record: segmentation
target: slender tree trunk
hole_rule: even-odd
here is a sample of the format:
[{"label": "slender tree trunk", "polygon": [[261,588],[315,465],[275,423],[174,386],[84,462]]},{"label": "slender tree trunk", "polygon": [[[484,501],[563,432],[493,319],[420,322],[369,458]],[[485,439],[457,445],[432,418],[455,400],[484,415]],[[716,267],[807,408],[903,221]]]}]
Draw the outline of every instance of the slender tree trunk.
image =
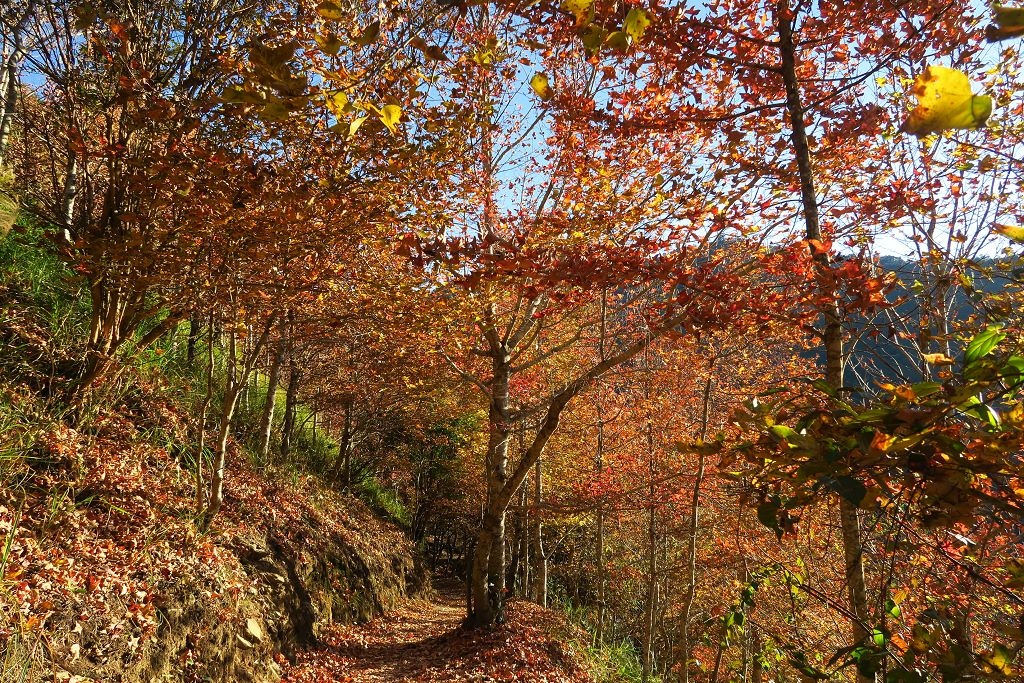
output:
[{"label": "slender tree trunk", "polygon": [[65,171],[65,179],[61,206],[59,214],[62,226],[65,232],[65,239],[69,242],[74,242],[74,233],[73,229],[75,205],[78,193],[78,162],[76,153],[69,151]]},{"label": "slender tree trunk", "polygon": [[[683,656],[682,681],[689,683],[689,664],[692,659],[692,646],[689,636],[689,626],[696,593],[696,572],[697,545],[699,526],[700,497],[706,466],[706,454],[701,447],[698,457],[698,463],[689,513],[690,528],[687,543],[687,590],[684,600],[682,615],[682,644]],[[707,437],[709,422],[710,403],[715,367],[715,358],[710,362],[702,398],[702,412],[699,438],[702,446]]]},{"label": "slender tree trunk", "polygon": [[6,55],[0,70],[0,126],[0,169],[5,163],[19,98],[20,76],[21,68],[29,52],[33,46],[26,41],[26,34],[36,12],[36,2],[32,0],[24,6],[20,15],[16,17],[12,14],[6,16],[10,53]]},{"label": "slender tree trunk", "polygon": [[200,529],[204,532],[208,530],[213,519],[222,507],[223,501],[223,489],[226,467],[226,454],[231,431],[231,424],[240,394],[239,387],[234,387],[225,392],[221,411],[218,438],[214,459],[211,481],[209,501],[201,518]]},{"label": "slender tree trunk", "polygon": [[343,491],[350,492],[352,484],[351,469],[352,411],[352,401],[348,400],[344,404],[342,433],[339,445],[338,457],[336,462],[332,480],[336,482],[341,482]]},{"label": "slender tree trunk", "polygon": [[221,408],[218,439],[214,462],[208,503],[199,520],[199,528],[204,532],[208,530],[212,521],[223,505],[223,489],[226,467],[226,455],[234,414],[242,392],[250,377],[255,364],[275,322],[273,314],[267,321],[259,338],[253,341],[250,348],[244,348],[241,359],[238,354],[237,336],[234,330],[228,332],[228,350],[225,371],[225,391]]},{"label": "slender tree trunk", "polygon": [[287,460],[290,453],[295,428],[298,400],[298,393],[302,372],[292,354],[290,354],[289,363],[289,379],[286,392],[285,410],[283,419],[280,449],[282,460]]},{"label": "slender tree trunk", "polygon": [[541,512],[541,506],[543,502],[543,482],[542,463],[540,459],[535,463],[534,481],[535,479],[533,508],[534,512],[531,528],[532,542],[533,573],[534,577],[533,598],[540,605],[547,607],[547,558],[543,545],[543,524]]},{"label": "slender tree trunk", "polygon": [[527,486],[520,487],[519,496],[519,505],[521,512],[519,522],[519,547],[518,551],[519,561],[518,573],[515,579],[519,595],[528,595],[530,590],[530,565],[531,559],[529,530],[532,519],[527,507],[528,503]]},{"label": "slender tree trunk", "polygon": [[3,168],[6,158],[6,153],[9,146],[14,117],[17,105],[19,84],[18,77],[20,66],[25,56],[20,37],[16,37],[14,50],[8,58],[3,71],[3,97],[2,110],[0,110],[0,168]]},{"label": "slender tree trunk", "polygon": [[269,452],[273,426],[273,421],[276,405],[276,400],[280,379],[281,370],[286,354],[286,348],[283,337],[275,344],[275,349],[269,370],[266,399],[261,416],[259,427],[259,434],[260,440],[258,445],[257,452],[261,462],[266,462],[269,456]]},{"label": "slender tree trunk", "polygon": [[213,380],[215,359],[214,354],[212,315],[208,329],[208,339],[206,377],[206,387],[198,418],[199,423],[195,469],[195,514],[199,517],[206,508],[206,487],[203,475],[203,461],[205,457],[206,441],[206,426],[209,409],[213,394]]},{"label": "slender tree trunk", "polygon": [[654,462],[654,450],[653,423],[648,418],[647,437],[650,461],[649,472],[650,483],[649,488],[648,537],[647,592],[645,604],[645,613],[642,649],[642,661],[641,682],[646,683],[650,680],[653,669],[653,647],[655,624],[655,612],[657,596],[657,519],[655,500],[656,491],[654,480],[655,471]]},{"label": "slender tree trunk", "polygon": [[201,324],[198,316],[193,313],[189,319],[189,329],[186,356],[190,368],[194,362],[196,356],[198,343],[201,329]]},{"label": "slender tree trunk", "polygon": [[[819,208],[814,182],[814,177],[797,72],[797,51],[794,37],[793,14],[788,0],[779,0],[777,14],[782,75],[786,91],[787,110],[792,130],[791,140],[797,161],[806,234],[819,271],[824,274],[832,270],[828,250],[819,248],[822,236],[820,227]],[[844,498],[840,498],[840,515],[849,605],[856,619],[851,629],[854,643],[865,641],[868,635],[866,626],[870,618],[863,558],[862,532],[857,507]],[[841,315],[835,291],[825,291],[826,303],[822,308],[824,327],[822,338],[826,357],[826,381],[838,390],[843,386],[843,368],[844,358]],[[866,677],[858,674],[858,680],[864,683],[873,683],[876,677]]]},{"label": "slender tree trunk", "polygon": [[[605,541],[604,536],[604,509],[603,502],[599,500],[597,506],[595,524],[595,554],[597,593],[597,607],[595,631],[595,642],[599,645],[603,643],[605,638],[604,626],[605,622],[606,598],[606,576],[604,554]],[[603,476],[604,450],[604,410],[603,401],[599,398],[596,405],[597,415],[597,443],[595,459],[595,470],[599,478]],[[605,361],[605,349],[607,306],[607,293],[603,289],[601,301],[601,312],[599,346],[599,361]]]}]

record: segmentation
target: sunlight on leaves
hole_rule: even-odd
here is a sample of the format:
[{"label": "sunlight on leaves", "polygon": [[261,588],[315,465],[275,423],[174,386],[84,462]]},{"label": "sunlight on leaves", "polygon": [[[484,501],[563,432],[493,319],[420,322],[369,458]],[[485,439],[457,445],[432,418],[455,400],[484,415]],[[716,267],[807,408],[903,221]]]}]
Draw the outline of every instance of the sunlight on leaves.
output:
[{"label": "sunlight on leaves", "polygon": [[929,67],[915,79],[911,92],[918,98],[918,105],[911,112],[901,129],[919,137],[952,129],[969,129],[982,127],[992,111],[992,98],[984,95],[973,95],[967,74],[954,69],[934,65]]}]

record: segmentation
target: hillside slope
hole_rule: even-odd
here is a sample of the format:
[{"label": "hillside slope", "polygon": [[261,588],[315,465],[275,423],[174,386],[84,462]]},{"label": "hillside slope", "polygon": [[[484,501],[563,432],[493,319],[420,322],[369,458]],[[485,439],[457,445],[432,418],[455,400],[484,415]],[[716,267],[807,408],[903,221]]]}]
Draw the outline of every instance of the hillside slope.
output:
[{"label": "hillside slope", "polygon": [[131,377],[132,390],[73,428],[46,398],[46,356],[59,355],[44,326],[35,324],[10,291],[3,291],[0,324],[5,370],[0,376],[0,469],[6,486],[0,487],[0,578],[0,680],[141,681],[278,681],[284,657],[315,641],[329,624],[362,622],[398,604],[401,599],[429,591],[426,574],[400,529],[375,517],[360,501],[333,492],[315,477],[271,469],[257,472],[237,445],[230,454],[225,509],[208,535],[197,534],[194,522],[194,480],[187,454],[189,416],[155,378]]}]

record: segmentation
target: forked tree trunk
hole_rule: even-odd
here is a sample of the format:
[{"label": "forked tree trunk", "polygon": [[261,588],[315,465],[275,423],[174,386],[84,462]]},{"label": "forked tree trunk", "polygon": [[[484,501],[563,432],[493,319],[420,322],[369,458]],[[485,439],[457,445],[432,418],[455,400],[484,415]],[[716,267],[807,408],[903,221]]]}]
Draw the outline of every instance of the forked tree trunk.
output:
[{"label": "forked tree trunk", "polygon": [[225,371],[225,389],[220,414],[220,420],[217,445],[215,453],[208,504],[198,519],[200,531],[208,531],[213,520],[223,505],[223,489],[226,467],[226,455],[234,414],[242,391],[248,382],[257,360],[275,322],[275,315],[271,315],[265,324],[262,333],[239,357],[236,331],[232,330],[228,333],[228,348]]},{"label": "forked tree trunk", "polygon": [[[472,597],[472,609],[467,622],[472,627],[492,624],[501,618],[503,595],[494,588],[504,583],[504,571],[499,571],[497,578],[491,579],[490,568],[503,563],[492,561],[491,552],[497,538],[503,539],[504,516],[511,501],[543,453],[552,435],[557,431],[562,414],[573,398],[606,372],[633,358],[647,348],[653,340],[676,328],[689,317],[688,312],[683,311],[667,319],[643,337],[635,341],[608,358],[589,368],[554,393],[548,403],[534,438],[510,475],[506,476],[508,424],[490,419],[492,432],[488,454],[488,496],[473,558],[470,589]],[[506,446],[503,460],[493,456],[501,450],[492,446],[503,441]],[[501,396],[492,383],[492,416],[495,396]],[[505,394],[507,402],[507,374]]]}]

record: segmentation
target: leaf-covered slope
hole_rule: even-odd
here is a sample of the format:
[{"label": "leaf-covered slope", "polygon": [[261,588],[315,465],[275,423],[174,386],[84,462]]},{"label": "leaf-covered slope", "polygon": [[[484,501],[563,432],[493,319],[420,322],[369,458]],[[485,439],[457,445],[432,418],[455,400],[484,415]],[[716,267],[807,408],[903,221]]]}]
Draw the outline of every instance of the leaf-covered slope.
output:
[{"label": "leaf-covered slope", "polygon": [[[313,641],[327,624],[364,621],[425,588],[425,577],[401,531],[377,519],[358,501],[331,492],[313,478],[254,472],[240,452],[233,451],[225,512],[212,534],[197,535],[192,517],[194,484],[174,444],[185,428],[185,414],[171,401],[143,393],[131,408],[119,406],[105,410],[86,428],[74,429],[47,417],[37,398],[20,386],[0,386],[6,417],[4,442],[28,448],[18,468],[5,473],[14,484],[0,489],[0,533],[6,541],[0,609],[0,661],[5,675],[26,673],[26,680],[127,681],[171,680],[270,681],[279,678],[281,655]],[[167,447],[154,445],[155,434],[166,435]]]}]

